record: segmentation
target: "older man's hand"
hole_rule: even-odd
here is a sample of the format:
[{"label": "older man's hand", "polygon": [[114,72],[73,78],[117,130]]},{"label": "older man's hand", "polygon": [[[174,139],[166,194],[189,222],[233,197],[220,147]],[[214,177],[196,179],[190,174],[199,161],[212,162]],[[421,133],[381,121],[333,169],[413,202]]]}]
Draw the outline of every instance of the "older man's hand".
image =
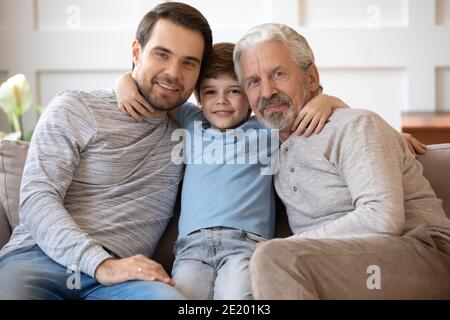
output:
[{"label": "older man's hand", "polygon": [[126,281],[134,280],[161,281],[175,287],[174,281],[169,276],[161,265],[155,261],[148,258],[140,254],[131,257],[120,259],[109,259],[104,261],[96,270],[95,275],[96,280],[100,283],[107,286],[122,283]]}]

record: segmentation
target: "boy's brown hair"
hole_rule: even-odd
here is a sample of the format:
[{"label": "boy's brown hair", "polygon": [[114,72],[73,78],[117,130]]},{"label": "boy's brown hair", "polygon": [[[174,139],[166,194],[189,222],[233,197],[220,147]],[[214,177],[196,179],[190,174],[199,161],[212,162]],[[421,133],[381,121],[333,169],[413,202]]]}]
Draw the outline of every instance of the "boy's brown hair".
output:
[{"label": "boy's brown hair", "polygon": [[218,43],[213,45],[211,53],[206,60],[203,68],[200,74],[196,85],[195,92],[197,99],[200,99],[200,94],[201,86],[202,82],[206,79],[216,78],[222,75],[227,75],[238,80],[234,70],[233,56],[234,44],[232,43],[222,42],[224,43]]}]

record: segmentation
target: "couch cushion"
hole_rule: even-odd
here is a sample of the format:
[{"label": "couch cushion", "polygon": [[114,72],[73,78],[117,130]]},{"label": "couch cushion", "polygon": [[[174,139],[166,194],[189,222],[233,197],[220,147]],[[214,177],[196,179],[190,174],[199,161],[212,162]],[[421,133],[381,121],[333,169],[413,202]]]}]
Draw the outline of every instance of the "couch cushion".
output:
[{"label": "couch cushion", "polygon": [[427,152],[423,155],[417,157],[423,166],[424,170],[424,175],[428,180],[439,198],[443,200],[444,209],[448,217],[450,218],[450,144],[438,144],[434,145],[429,145]]},{"label": "couch cushion", "polygon": [[22,141],[15,141],[3,140],[0,144],[0,200],[12,230],[19,224],[18,210],[19,202],[19,193],[22,176],[22,173],[28,150],[29,143]]},{"label": "couch cushion", "polygon": [[3,207],[2,203],[0,201],[0,249],[8,242],[11,235],[11,230],[10,225]]}]

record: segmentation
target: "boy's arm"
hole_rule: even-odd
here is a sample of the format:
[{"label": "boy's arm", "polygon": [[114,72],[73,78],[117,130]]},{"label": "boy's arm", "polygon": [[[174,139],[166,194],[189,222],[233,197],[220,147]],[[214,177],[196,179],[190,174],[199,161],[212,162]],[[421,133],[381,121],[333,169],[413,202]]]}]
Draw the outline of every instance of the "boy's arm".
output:
[{"label": "boy's arm", "polygon": [[297,136],[303,135],[308,138],[312,133],[319,134],[325,125],[333,110],[337,108],[347,108],[348,106],[339,98],[320,93],[309,101],[298,113],[291,128]]},{"label": "boy's arm", "polygon": [[418,154],[425,154],[426,150],[427,150],[427,146],[419,141],[415,137],[408,133],[401,133],[403,137],[406,141],[410,152],[415,156]]},{"label": "boy's arm", "polygon": [[123,113],[133,118],[137,121],[142,121],[142,116],[147,117],[151,114],[154,110],[146,100],[140,93],[135,82],[131,76],[131,72],[125,72],[116,82],[115,89],[118,105],[119,110]]},{"label": "boy's arm", "polygon": [[[133,118],[137,121],[141,121],[143,116],[148,117],[154,110],[143,96],[139,92],[136,84],[134,80],[131,76],[131,72],[126,72],[116,82],[115,90],[118,103],[119,110],[123,113]],[[179,107],[177,107],[167,112],[168,116],[175,121],[182,127],[184,127],[184,121],[191,113],[196,111],[199,108],[190,103],[186,102]]]}]

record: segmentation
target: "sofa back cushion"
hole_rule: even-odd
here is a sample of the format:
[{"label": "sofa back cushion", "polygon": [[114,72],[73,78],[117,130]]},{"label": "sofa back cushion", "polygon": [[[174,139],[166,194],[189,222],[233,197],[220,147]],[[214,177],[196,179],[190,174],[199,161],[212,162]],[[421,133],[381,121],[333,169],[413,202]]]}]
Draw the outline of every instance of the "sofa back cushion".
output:
[{"label": "sofa back cushion", "polygon": [[426,153],[417,158],[421,163],[423,165],[424,175],[430,183],[438,198],[443,199],[443,206],[447,216],[450,218],[450,143],[444,144],[429,145]]},{"label": "sofa back cushion", "polygon": [[13,141],[5,140],[0,142],[0,201],[12,230],[19,224],[18,208],[19,206],[19,193],[23,168],[25,163],[29,145],[29,142],[19,141]]},{"label": "sofa back cushion", "polygon": [[0,248],[2,248],[4,244],[6,244],[10,238],[11,234],[11,228],[4,209],[2,203],[0,203]]}]

